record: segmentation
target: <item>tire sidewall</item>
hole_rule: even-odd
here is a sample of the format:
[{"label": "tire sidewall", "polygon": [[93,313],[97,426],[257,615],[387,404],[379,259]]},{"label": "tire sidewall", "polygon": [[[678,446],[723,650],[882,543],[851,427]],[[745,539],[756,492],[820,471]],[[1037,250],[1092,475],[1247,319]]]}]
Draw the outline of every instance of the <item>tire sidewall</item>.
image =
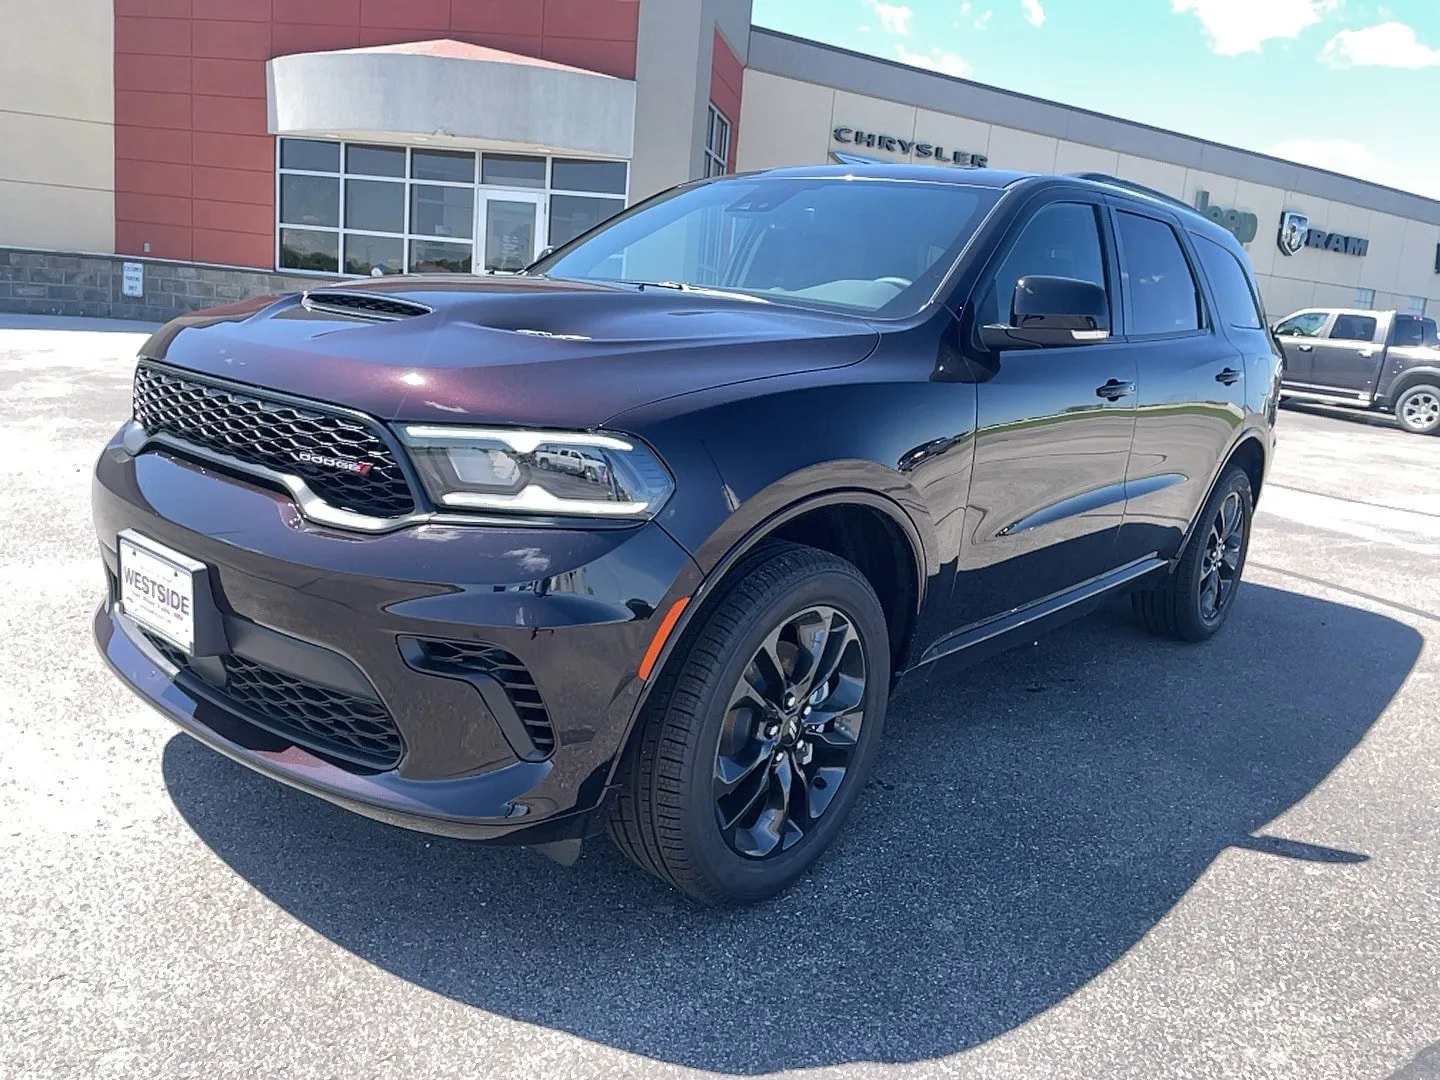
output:
[{"label": "tire sidewall", "polygon": [[1433,434],[1440,433],[1440,420],[1428,427],[1415,427],[1405,421],[1404,416],[1404,404],[1413,396],[1423,393],[1428,393],[1440,398],[1440,387],[1430,384],[1419,384],[1407,388],[1396,400],[1395,409],[1395,416],[1403,430],[1416,434]]},{"label": "tire sidewall", "polygon": [[[684,810],[684,832],[697,866],[719,891],[737,900],[761,899],[783,889],[823,854],[839,831],[863,788],[879,744],[889,692],[890,670],[889,642],[884,615],[872,590],[858,576],[825,568],[812,573],[755,609],[729,645],[730,654],[707,691],[700,713],[702,719],[683,766],[685,790],[689,793]],[[866,702],[858,745],[842,786],[816,827],[791,849],[759,860],[740,855],[727,845],[715,820],[712,786],[714,762],[729,696],[765,637],[786,619],[808,607],[822,604],[837,608],[851,620],[859,634],[866,661]]]},{"label": "tire sidewall", "polygon": [[[1203,640],[1212,636],[1225,624],[1235,604],[1246,564],[1253,530],[1253,497],[1249,480],[1244,471],[1236,468],[1228,471],[1206,502],[1192,539],[1192,550],[1182,562],[1179,572],[1183,575],[1180,585],[1182,589],[1180,614],[1184,635],[1191,640]],[[1234,589],[1218,618],[1208,621],[1202,616],[1200,608],[1200,589],[1204,551],[1214,519],[1224,501],[1232,493],[1240,494],[1244,531],[1239,561],[1236,569]]]}]

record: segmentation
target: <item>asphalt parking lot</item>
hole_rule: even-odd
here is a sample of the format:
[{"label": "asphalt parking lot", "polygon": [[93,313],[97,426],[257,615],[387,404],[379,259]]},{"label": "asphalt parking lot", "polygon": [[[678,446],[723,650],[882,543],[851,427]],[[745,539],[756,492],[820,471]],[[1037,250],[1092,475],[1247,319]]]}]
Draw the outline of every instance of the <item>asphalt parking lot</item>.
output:
[{"label": "asphalt parking lot", "polygon": [[1284,411],[1281,449],[1261,504],[1245,587],[1226,633],[1205,647],[1159,642],[1140,633],[1122,604],[969,672],[940,671],[901,690],[876,776],[836,849],[814,876],[775,904],[737,912],[701,911],[633,870],[601,842],[570,870],[523,850],[489,849],[388,829],[256,777],[182,736],[105,672],[88,635],[101,577],[89,520],[88,467],[126,411],[136,334],[114,329],[9,329],[0,321],[0,717],[0,1077],[538,1077],[742,1075],[877,1077],[1131,1077],[1440,1078],[1440,443],[1362,419]]}]

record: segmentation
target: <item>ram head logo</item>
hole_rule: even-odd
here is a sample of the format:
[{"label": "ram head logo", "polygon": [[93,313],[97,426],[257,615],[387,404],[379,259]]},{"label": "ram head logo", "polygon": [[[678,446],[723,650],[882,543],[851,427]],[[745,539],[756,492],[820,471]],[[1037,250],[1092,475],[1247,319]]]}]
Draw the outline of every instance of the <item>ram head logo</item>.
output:
[{"label": "ram head logo", "polygon": [[1309,228],[1308,216],[1299,212],[1287,211],[1282,214],[1278,239],[1279,248],[1286,256],[1292,256],[1298,253],[1304,245]]}]

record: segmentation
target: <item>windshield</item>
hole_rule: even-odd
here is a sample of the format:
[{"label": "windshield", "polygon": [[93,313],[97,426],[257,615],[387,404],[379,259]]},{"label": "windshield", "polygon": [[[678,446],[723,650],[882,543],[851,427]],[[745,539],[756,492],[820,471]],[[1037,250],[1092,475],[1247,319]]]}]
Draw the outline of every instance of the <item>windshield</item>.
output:
[{"label": "windshield", "polygon": [[565,279],[630,282],[722,290],[764,300],[791,301],[885,317],[910,315],[924,306],[983,217],[1002,194],[998,189],[949,183],[842,177],[810,179],[760,176],[733,179],[688,188],[622,216],[536,265],[530,273]]}]

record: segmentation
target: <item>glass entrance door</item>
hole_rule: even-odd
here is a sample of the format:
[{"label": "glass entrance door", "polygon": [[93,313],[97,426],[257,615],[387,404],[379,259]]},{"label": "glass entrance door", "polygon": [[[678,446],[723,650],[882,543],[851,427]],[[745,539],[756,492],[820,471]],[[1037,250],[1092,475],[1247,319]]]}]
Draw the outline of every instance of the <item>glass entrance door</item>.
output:
[{"label": "glass entrance door", "polygon": [[481,188],[477,209],[477,259],[474,270],[478,273],[516,273],[535,260],[545,245],[545,239],[548,234],[548,203],[545,195],[528,192],[498,191]]}]

